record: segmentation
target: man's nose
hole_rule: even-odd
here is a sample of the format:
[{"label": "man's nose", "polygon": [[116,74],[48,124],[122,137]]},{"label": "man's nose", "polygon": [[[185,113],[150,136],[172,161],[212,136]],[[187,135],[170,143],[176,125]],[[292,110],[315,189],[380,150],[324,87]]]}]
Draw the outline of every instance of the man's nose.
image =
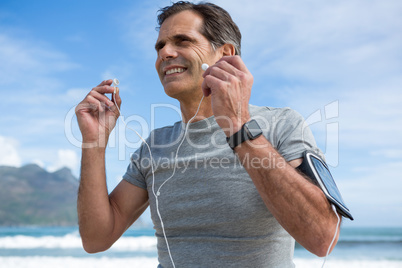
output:
[{"label": "man's nose", "polygon": [[168,60],[169,59],[176,58],[177,56],[177,52],[174,46],[173,46],[169,44],[165,44],[165,46],[159,50],[159,56],[162,61]]}]

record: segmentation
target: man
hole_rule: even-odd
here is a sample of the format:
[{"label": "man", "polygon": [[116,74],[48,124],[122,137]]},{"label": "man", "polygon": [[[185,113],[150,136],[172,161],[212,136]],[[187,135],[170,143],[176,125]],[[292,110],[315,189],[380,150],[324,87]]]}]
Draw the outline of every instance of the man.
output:
[{"label": "man", "polygon": [[[108,249],[143,212],[149,205],[158,240],[158,257],[161,267],[266,267],[293,267],[294,239],[310,251],[319,256],[325,256],[337,227],[337,218],[323,192],[295,169],[302,161],[303,152],[307,149],[320,153],[310,132],[299,115],[290,109],[278,109],[248,105],[254,79],[240,57],[240,32],[228,13],[218,6],[208,3],[196,5],[185,2],[180,2],[164,8],[158,18],[160,28],[155,47],[157,54],[156,69],[166,94],[180,102],[183,121],[168,127],[154,130],[147,141],[149,145],[143,144],[134,154],[124,178],[108,197],[105,176],[105,149],[109,135],[119,115],[118,109],[104,94],[114,92],[111,80],[104,81],[92,90],[77,107],[76,112],[83,139],[81,178],[78,201],[79,226],[84,247],[87,252],[98,252]],[[263,134],[257,132],[248,141],[239,140],[236,135],[247,127],[259,130],[255,123],[259,124]],[[169,165],[156,165],[166,158],[170,159]],[[205,72],[200,67],[205,62],[210,66]],[[120,106],[121,100],[117,92],[115,102]],[[177,152],[177,156],[172,158],[172,152]],[[144,164],[153,162],[154,166]]]}]

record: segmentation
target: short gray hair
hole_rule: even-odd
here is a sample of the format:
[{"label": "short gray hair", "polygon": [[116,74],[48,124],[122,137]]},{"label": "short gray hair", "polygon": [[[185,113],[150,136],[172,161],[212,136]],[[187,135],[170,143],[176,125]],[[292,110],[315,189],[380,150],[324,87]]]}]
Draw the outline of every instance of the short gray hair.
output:
[{"label": "short gray hair", "polygon": [[202,35],[204,35],[211,44],[212,48],[215,50],[225,44],[231,44],[234,46],[236,55],[241,55],[241,34],[239,29],[232,19],[229,13],[222,8],[214,4],[207,2],[201,2],[196,4],[185,1],[180,1],[159,10],[159,14],[157,18],[159,29],[163,22],[169,17],[182,11],[189,10],[199,14],[203,19],[203,25],[200,31]]}]

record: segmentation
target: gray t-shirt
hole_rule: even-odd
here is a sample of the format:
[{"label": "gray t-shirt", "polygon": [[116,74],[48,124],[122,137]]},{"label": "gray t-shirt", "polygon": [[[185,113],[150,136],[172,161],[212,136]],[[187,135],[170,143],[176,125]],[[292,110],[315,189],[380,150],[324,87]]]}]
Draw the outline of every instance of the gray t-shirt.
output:
[{"label": "gray t-shirt", "polygon": [[[152,220],[156,231],[159,267],[172,267],[156,206],[156,199],[154,195],[159,189],[158,206],[163,222],[171,252],[176,267],[248,267],[252,268],[265,267],[294,267],[293,261],[294,239],[283,229],[264,204],[252,181],[241,162],[226,143],[225,135],[213,116],[190,124],[187,135],[180,148],[176,163],[175,158],[176,151],[183,138],[185,124],[178,121],[175,125],[153,130],[147,140],[150,146],[154,163],[154,177],[155,185],[153,190],[153,179],[148,148],[144,144],[133,154],[127,171],[123,178],[129,182],[148,191]],[[288,161],[302,157],[302,153],[307,149],[322,153],[317,149],[312,133],[299,114],[288,108],[259,107],[250,105],[250,115],[259,123],[265,136],[284,158]],[[172,175],[175,162],[176,170],[174,176],[164,183]]]}]

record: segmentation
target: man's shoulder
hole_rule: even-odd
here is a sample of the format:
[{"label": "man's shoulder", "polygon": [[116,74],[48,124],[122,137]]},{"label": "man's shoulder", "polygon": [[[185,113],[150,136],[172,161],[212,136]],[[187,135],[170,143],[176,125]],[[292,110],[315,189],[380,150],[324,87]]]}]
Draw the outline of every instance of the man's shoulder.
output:
[{"label": "man's shoulder", "polygon": [[259,106],[253,105],[249,104],[249,110],[252,117],[264,117],[265,119],[280,120],[289,119],[287,120],[302,119],[302,117],[298,112],[293,109],[289,107],[281,107]]}]

